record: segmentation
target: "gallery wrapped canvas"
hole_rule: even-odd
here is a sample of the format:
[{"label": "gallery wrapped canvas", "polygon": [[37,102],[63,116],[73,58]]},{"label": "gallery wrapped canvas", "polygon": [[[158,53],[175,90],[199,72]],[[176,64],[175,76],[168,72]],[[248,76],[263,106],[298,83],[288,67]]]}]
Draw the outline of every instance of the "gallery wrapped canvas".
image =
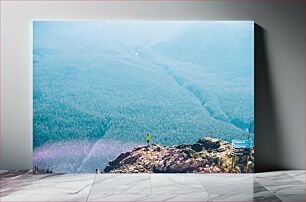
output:
[{"label": "gallery wrapped canvas", "polygon": [[33,165],[35,172],[76,173],[92,173],[96,172],[115,173],[232,173],[253,172],[254,168],[254,23],[250,21],[99,21],[93,22],[79,21],[33,21]]}]

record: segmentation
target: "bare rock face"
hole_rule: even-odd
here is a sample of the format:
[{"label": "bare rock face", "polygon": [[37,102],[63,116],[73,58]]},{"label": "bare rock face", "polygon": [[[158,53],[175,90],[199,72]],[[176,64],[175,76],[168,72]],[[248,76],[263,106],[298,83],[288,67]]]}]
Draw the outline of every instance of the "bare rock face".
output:
[{"label": "bare rock face", "polygon": [[[109,164],[103,171],[107,173],[224,173],[233,172],[235,173],[246,172],[246,157],[231,157],[232,146],[227,142],[221,140],[210,138],[203,138],[192,144],[184,144],[167,147],[155,144],[142,146],[137,147],[128,152],[120,154],[117,158],[109,162]],[[254,166],[254,151],[252,148],[252,154],[248,160],[248,172],[253,172]],[[232,168],[232,161],[234,162],[234,166]]]}]

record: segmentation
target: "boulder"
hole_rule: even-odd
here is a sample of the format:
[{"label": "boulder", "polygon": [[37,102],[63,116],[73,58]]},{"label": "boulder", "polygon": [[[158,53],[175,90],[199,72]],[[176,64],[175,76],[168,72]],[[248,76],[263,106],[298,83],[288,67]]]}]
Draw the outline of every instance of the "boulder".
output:
[{"label": "boulder", "polygon": [[109,165],[114,166],[119,164],[120,162],[121,161],[125,158],[129,156],[131,153],[132,152],[125,152],[127,153],[122,153],[114,160],[109,162]]},{"label": "boulder", "polygon": [[203,146],[206,150],[209,149],[218,149],[221,145],[220,141],[215,139],[209,138],[205,138],[198,140],[197,144],[198,143],[203,145]]},{"label": "boulder", "polygon": [[140,155],[136,155],[134,156],[130,156],[125,159],[120,163],[123,164],[128,164],[132,165],[133,164],[138,160],[139,156]]},{"label": "boulder", "polygon": [[202,151],[203,147],[203,145],[199,143],[196,143],[192,145],[191,148],[193,150],[197,152],[198,152]]},{"label": "boulder", "polygon": [[189,148],[184,149],[182,151],[186,154],[188,158],[193,158],[193,154],[195,151]]},{"label": "boulder", "polygon": [[213,150],[214,149],[218,149],[221,145],[220,141],[219,140],[217,141],[213,141],[211,146]]}]

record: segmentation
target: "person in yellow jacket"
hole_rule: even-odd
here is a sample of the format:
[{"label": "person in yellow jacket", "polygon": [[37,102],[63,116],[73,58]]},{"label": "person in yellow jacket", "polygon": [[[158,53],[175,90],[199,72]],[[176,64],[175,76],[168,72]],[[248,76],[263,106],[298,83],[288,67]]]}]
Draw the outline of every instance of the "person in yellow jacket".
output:
[{"label": "person in yellow jacket", "polygon": [[150,145],[151,137],[151,136],[148,132],[146,135],[146,139],[148,146]]}]

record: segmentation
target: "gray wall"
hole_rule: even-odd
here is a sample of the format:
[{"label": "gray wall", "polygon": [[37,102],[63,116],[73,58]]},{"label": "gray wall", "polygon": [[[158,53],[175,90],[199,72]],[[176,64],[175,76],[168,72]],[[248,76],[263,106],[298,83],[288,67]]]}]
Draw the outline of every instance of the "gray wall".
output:
[{"label": "gray wall", "polygon": [[263,1],[239,1],[235,0],[213,1],[192,1],[121,1],[109,2],[105,1],[79,2],[51,2],[7,1],[1,2],[1,145],[1,169],[32,169],[32,43],[32,20],[93,20],[116,19],[126,20],[131,19],[166,20],[254,20],[257,25],[255,29],[256,50],[255,91],[255,121],[256,171],[284,169],[305,169],[305,163],[305,62],[304,58],[305,54],[304,4],[302,0],[288,1],[277,0]]}]

